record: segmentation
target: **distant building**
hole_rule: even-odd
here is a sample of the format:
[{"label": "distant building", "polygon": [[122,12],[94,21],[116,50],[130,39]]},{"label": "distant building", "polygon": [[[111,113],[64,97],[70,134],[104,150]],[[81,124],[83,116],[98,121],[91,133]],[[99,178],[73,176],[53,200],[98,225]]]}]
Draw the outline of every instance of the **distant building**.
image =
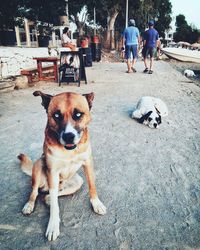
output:
[{"label": "distant building", "polygon": [[172,29],[168,29],[170,30],[165,31],[165,38],[161,37],[160,39],[161,41],[164,45],[168,45],[169,43],[173,42],[173,38],[174,32]]}]

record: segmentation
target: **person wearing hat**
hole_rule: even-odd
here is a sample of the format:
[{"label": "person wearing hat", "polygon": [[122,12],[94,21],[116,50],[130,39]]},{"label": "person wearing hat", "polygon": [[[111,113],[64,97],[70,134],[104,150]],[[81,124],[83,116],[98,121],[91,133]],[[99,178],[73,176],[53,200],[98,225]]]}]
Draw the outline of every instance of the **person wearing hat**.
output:
[{"label": "person wearing hat", "polygon": [[139,31],[137,27],[135,27],[135,21],[134,19],[130,19],[129,22],[129,26],[124,30],[123,35],[122,44],[124,48],[125,46],[125,57],[127,60],[127,69],[128,67],[127,73],[136,72],[135,65],[137,59],[138,53],[138,47],[140,43],[140,36]]},{"label": "person wearing hat", "polygon": [[[145,31],[144,36],[143,48],[142,53],[144,61],[145,68],[146,69],[142,72],[152,74],[153,72],[152,67],[153,69],[153,64],[155,53],[156,55],[156,50],[159,37],[158,31],[154,28],[154,21],[152,20],[150,20],[148,24],[149,27],[150,28]],[[148,67],[147,63],[147,59],[149,55],[150,57],[150,67]]]}]

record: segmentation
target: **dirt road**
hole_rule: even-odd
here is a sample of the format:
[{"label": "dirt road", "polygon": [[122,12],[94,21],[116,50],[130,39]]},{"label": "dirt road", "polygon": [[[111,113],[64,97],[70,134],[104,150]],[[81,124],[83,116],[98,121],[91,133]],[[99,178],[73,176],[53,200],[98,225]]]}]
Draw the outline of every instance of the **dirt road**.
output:
[{"label": "dirt road", "polygon": [[[142,74],[143,64],[140,60],[137,64],[137,74],[126,74],[126,65],[122,63],[97,63],[91,68],[87,68],[88,85],[82,84],[80,88],[74,85],[58,87],[55,83],[41,83],[31,88],[0,94],[0,202],[0,249],[39,249],[43,250],[64,249],[77,250],[98,249],[173,250],[189,250],[200,249],[200,161],[199,157],[200,145],[200,88],[176,71],[168,64],[162,61],[156,62],[153,75]],[[104,217],[96,215],[92,210],[89,203],[88,190],[86,182],[76,194],[59,199],[61,223],[60,228],[61,234],[55,242],[48,242],[44,236],[49,216],[49,208],[45,206],[41,198],[38,201],[34,213],[27,217],[22,215],[21,211],[28,198],[31,188],[30,178],[21,172],[16,156],[23,151],[35,160],[40,156],[42,148],[44,129],[46,121],[46,112],[40,104],[42,100],[31,95],[36,89],[51,94],[67,91],[73,91],[81,93],[95,92],[95,97],[92,113],[93,120],[90,126],[90,131],[95,165],[96,181],[99,197],[107,207],[107,213]],[[138,99],[145,95],[150,95],[161,98],[168,105],[169,115],[165,117],[159,129],[151,129],[140,124],[130,118],[130,114]],[[80,174],[85,178],[82,170]]]}]

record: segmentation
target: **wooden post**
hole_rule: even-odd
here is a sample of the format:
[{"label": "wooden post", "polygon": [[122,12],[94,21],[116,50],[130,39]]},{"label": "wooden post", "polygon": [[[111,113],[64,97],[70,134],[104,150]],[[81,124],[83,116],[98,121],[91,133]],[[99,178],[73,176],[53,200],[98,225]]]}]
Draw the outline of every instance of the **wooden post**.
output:
[{"label": "wooden post", "polygon": [[27,47],[31,47],[30,33],[28,21],[25,17],[24,20],[25,29],[26,39],[26,43]]},{"label": "wooden post", "polygon": [[55,47],[56,47],[56,39],[55,30],[53,30],[52,33],[52,46]]},{"label": "wooden post", "polygon": [[21,42],[20,37],[19,26],[15,26],[15,32],[16,36],[17,46],[21,47]]}]

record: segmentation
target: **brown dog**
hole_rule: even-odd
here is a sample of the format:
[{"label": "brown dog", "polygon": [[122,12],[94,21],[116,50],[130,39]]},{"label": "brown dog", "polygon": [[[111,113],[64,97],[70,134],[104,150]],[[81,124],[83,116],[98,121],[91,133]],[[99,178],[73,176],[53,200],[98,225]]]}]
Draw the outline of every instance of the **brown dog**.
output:
[{"label": "brown dog", "polygon": [[55,240],[59,235],[59,215],[58,196],[73,194],[82,186],[83,179],[76,173],[81,166],[83,166],[89,188],[90,200],[95,212],[102,215],[106,213],[106,208],[99,199],[96,190],[93,170],[92,155],[87,126],[91,119],[90,111],[94,97],[93,93],[82,95],[74,93],[63,93],[53,96],[38,91],[34,91],[33,96],[41,96],[42,100],[42,104],[46,110],[48,118],[45,133],[45,137],[42,156],[33,165],[31,160],[26,156],[21,153],[18,157],[21,161],[21,166],[23,171],[32,177],[32,191],[29,200],[25,205],[22,211],[25,215],[33,213],[36,199],[38,195],[38,189],[45,191],[49,191],[49,195],[46,195],[45,199],[50,205],[50,217],[46,233],[47,240]]}]

